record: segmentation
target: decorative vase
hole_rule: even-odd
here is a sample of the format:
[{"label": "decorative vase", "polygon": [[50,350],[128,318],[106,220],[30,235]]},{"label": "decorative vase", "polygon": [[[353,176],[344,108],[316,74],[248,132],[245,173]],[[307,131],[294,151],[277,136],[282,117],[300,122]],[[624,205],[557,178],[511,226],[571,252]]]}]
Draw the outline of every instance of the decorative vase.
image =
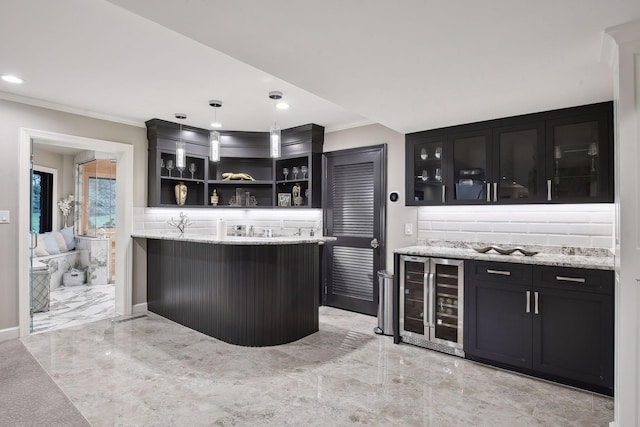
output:
[{"label": "decorative vase", "polygon": [[63,215],[63,228],[67,228],[68,227],[67,223],[68,215]]},{"label": "decorative vase", "polygon": [[185,205],[187,197],[187,186],[182,182],[178,183],[180,184],[176,184],[174,188],[175,196],[176,201],[177,205],[181,206]]},{"label": "decorative vase", "polygon": [[212,206],[217,206],[219,202],[219,197],[216,190],[214,188],[213,192],[212,196],[211,194],[210,201]]}]

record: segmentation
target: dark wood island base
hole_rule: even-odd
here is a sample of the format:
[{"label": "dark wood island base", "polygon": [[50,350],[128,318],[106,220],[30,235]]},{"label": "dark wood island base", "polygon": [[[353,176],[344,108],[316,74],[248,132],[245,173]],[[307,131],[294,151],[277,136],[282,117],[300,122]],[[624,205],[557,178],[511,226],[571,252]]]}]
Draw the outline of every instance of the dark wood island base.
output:
[{"label": "dark wood island base", "polygon": [[319,267],[319,245],[315,243],[254,245],[223,243],[203,243],[175,240],[151,239],[147,240],[147,288],[148,310],[183,325],[228,343],[245,346],[271,346],[292,342],[318,331],[319,317],[318,307]]}]

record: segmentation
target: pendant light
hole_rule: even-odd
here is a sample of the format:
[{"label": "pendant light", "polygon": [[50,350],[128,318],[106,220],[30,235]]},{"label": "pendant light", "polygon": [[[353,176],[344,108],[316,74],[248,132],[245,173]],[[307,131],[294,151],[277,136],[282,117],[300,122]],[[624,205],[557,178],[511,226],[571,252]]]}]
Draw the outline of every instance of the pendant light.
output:
[{"label": "pendant light", "polygon": [[[281,130],[277,123],[275,122],[270,128],[270,153],[271,157],[275,158],[279,158],[281,155]],[[282,92],[276,91],[271,91],[269,94],[269,98],[275,101],[277,106],[278,100],[282,99]]]},{"label": "pendant light", "polygon": [[[179,140],[176,144],[176,164],[175,162],[176,167],[180,172],[180,176],[182,179],[182,174],[186,166],[186,159],[185,144],[182,140],[182,122],[180,122],[179,136]],[[183,113],[176,113],[175,116],[177,120],[183,120],[187,118],[187,115]]]},{"label": "pendant light", "polygon": [[[210,161],[216,162],[220,160],[220,133],[214,130],[210,132],[210,151],[209,155]],[[209,105],[214,108],[214,122],[210,125],[215,128],[220,128],[221,124],[217,120],[217,108],[222,107],[222,101],[216,100],[210,100]]]}]

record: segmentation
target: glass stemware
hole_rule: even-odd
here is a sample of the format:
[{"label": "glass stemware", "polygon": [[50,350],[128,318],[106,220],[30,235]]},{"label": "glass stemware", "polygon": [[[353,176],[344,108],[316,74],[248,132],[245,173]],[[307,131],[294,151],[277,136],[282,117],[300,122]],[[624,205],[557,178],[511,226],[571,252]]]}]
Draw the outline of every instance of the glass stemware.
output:
[{"label": "glass stemware", "polygon": [[285,182],[287,179],[287,177],[289,173],[289,169],[285,167],[282,171],[284,178]]},{"label": "glass stemware", "polygon": [[166,168],[165,167],[165,163],[163,158],[161,158],[160,162],[160,166],[161,170],[160,171],[160,175],[162,175],[162,169]]},{"label": "glass stemware", "polygon": [[292,169],[293,179],[296,180],[298,176],[299,170],[299,168],[297,167],[293,167]]},{"label": "glass stemware", "polygon": [[308,169],[306,165],[304,165],[300,167],[300,171],[301,171],[303,175],[303,179],[306,179],[306,175],[308,171]]},{"label": "glass stemware", "polygon": [[422,148],[421,150],[420,157],[422,160],[426,160],[428,156],[427,152],[425,148]]},{"label": "glass stemware", "polygon": [[173,160],[170,159],[166,161],[166,168],[168,171],[169,176],[172,177],[171,172],[174,168],[174,164]]},{"label": "glass stemware", "polygon": [[427,181],[429,177],[428,176],[428,172],[425,168],[422,172],[422,173],[421,177],[422,181]]},{"label": "glass stemware", "polygon": [[191,174],[191,178],[194,179],[194,175],[197,169],[196,164],[194,163],[190,163],[189,168],[189,170]]}]

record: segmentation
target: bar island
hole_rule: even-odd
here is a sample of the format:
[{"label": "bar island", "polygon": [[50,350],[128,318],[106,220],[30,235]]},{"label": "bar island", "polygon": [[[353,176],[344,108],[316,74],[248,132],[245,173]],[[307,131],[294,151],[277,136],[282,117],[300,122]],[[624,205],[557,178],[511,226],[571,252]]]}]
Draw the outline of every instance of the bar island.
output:
[{"label": "bar island", "polygon": [[271,346],[292,342],[318,331],[318,295],[320,271],[319,244],[334,238],[301,236],[264,238],[260,237],[226,237],[219,239],[214,235],[151,231],[134,232],[131,237],[147,239],[147,298],[149,311],[220,340],[233,344],[247,346]]}]

